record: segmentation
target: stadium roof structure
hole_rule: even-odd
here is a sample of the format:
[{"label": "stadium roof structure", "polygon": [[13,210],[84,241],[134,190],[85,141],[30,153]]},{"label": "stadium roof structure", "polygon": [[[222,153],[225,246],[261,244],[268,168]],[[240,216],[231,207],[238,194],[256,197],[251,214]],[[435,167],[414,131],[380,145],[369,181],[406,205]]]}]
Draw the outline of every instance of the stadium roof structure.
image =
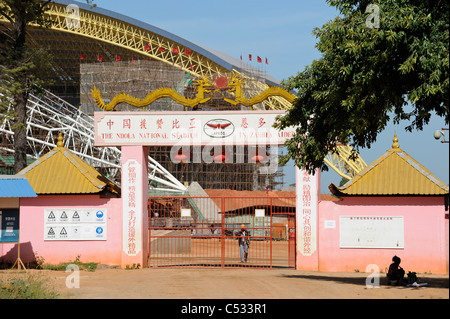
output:
[{"label": "stadium roof structure", "polygon": [[[110,10],[105,9],[98,7],[92,7],[88,4],[70,0],[56,0],[55,3],[66,5],[71,5],[76,4],[80,9],[115,19],[149,32],[153,34],[158,35],[174,43],[173,45],[177,44],[201,55],[222,67],[224,69],[230,71],[235,70],[240,71],[244,71],[243,65],[245,64],[247,69],[254,69],[254,67],[236,58],[230,56],[224,53],[190,41],[155,26]],[[266,83],[272,86],[278,86],[279,84],[278,80],[267,74],[265,74]],[[186,71],[190,71],[187,68]]]},{"label": "stadium roof structure", "polygon": [[[71,0],[54,0],[47,5],[46,18],[51,22],[48,28],[33,26],[28,28],[28,42],[38,48],[48,48],[51,53],[55,84],[44,95],[36,96],[31,93],[28,102],[29,119],[27,126],[28,155],[37,160],[57,145],[55,132],[63,131],[65,135],[65,147],[85,161],[112,179],[119,176],[120,164],[117,160],[120,155],[120,149],[113,147],[101,148],[94,146],[93,133],[94,129],[92,115],[80,108],[81,70],[88,63],[90,68],[96,63],[107,62],[111,64],[141,60],[159,61],[165,66],[173,67],[176,71],[180,70],[193,77],[209,77],[237,72],[248,78],[243,80],[251,83],[251,93],[257,94],[280,85],[276,79],[245,62],[188,40],[149,24],[123,15],[119,13]],[[329,154],[326,159],[326,163],[342,176],[349,179],[366,166],[362,159],[350,160],[346,159],[351,150],[350,146],[342,145],[339,149],[339,154]],[[149,156],[149,178],[166,190],[185,191],[186,187],[158,162]],[[2,149],[5,159],[13,153],[12,145],[13,137],[12,122],[5,118],[0,124],[0,132],[4,135],[8,145]],[[279,96],[270,96],[264,102],[264,109],[269,110],[291,109],[292,103]],[[0,31],[10,23],[0,16]],[[95,79],[84,88],[90,90],[94,88]],[[0,159],[0,167],[12,167]]]},{"label": "stadium roof structure", "polygon": [[[66,96],[78,94],[80,79],[80,63],[91,63],[98,62],[100,55],[104,62],[114,62],[119,56],[121,61],[143,60],[148,59],[164,62],[197,77],[234,72],[258,74],[258,80],[262,86],[261,90],[273,86],[279,86],[279,81],[266,73],[243,61],[218,51],[190,41],[174,34],[152,25],[103,8],[72,0],[55,0],[47,5],[46,17],[51,21],[50,28],[32,27],[27,28],[32,44],[38,47],[49,48],[52,54],[53,70],[56,74],[55,79],[59,87],[66,89]],[[278,106],[267,108],[283,109],[290,108],[290,103],[272,102]],[[0,17],[0,24],[7,22]],[[59,96],[63,97],[60,91]]]}]

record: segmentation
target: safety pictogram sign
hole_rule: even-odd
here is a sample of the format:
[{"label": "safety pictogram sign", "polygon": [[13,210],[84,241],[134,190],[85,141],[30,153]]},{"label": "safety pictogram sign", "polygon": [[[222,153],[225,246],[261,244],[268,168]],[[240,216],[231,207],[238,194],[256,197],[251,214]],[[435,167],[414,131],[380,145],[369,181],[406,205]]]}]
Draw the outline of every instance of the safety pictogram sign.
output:
[{"label": "safety pictogram sign", "polygon": [[89,209],[60,209],[62,208],[52,209],[44,209],[44,240],[62,241],[65,240],[107,240],[107,210],[95,208]]}]

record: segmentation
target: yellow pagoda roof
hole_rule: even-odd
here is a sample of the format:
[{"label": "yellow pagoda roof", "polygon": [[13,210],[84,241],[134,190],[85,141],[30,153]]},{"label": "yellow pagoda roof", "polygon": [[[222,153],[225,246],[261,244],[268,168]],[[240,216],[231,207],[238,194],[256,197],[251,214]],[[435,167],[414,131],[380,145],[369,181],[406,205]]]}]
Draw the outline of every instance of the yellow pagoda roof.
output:
[{"label": "yellow pagoda roof", "polygon": [[57,147],[52,150],[39,159],[34,162],[18,173],[17,175],[24,175],[34,190],[38,195],[49,194],[111,194],[120,195],[120,188],[101,174],[93,167],[89,165],[76,156],[69,150],[64,147],[61,133],[59,135]]},{"label": "yellow pagoda roof", "polygon": [[444,196],[449,194],[449,186],[441,181],[429,171],[399,147],[397,136],[395,135],[393,144],[391,149],[386,152],[344,185],[340,187],[330,183],[329,189],[333,194],[340,197],[343,196]]}]

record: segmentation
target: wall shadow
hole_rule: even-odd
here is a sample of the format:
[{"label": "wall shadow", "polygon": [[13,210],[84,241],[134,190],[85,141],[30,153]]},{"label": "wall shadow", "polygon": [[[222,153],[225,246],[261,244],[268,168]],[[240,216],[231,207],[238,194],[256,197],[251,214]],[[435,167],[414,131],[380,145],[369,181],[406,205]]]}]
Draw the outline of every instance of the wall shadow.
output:
[{"label": "wall shadow", "polygon": [[[20,258],[27,268],[36,265],[36,256],[33,249],[31,242],[26,242],[24,243],[20,243]],[[18,257],[18,244],[16,243],[10,250],[0,257],[0,268],[10,268],[14,264]]]},{"label": "wall shadow", "polygon": [[[284,274],[280,276],[285,278],[314,280],[323,281],[335,282],[339,283],[366,286],[366,277],[338,277],[319,275],[288,275]],[[419,277],[421,283],[428,283],[428,287],[432,288],[436,288],[449,289],[449,278],[441,278],[427,277],[427,274],[422,275],[418,274],[418,279]],[[390,288],[411,289],[417,289],[417,287],[395,286],[388,285],[387,280],[385,274],[380,274],[380,285],[385,286]]]}]

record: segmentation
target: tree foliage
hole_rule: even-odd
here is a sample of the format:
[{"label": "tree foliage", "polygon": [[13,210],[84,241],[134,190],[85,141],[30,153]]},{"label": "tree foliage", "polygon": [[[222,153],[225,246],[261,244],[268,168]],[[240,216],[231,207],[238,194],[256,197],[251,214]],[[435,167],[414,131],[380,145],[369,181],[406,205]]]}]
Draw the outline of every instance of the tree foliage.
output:
[{"label": "tree foliage", "polygon": [[[335,151],[338,144],[349,144],[357,151],[361,148],[370,147],[392,117],[395,123],[405,120],[410,120],[406,130],[422,130],[434,113],[449,122],[449,6],[447,1],[417,0],[385,0],[381,1],[329,0],[329,5],[334,6],[340,11],[340,15],[320,28],[314,29],[313,33],[318,39],[317,48],[321,53],[321,57],[296,75],[289,78],[282,83],[286,89],[297,91],[297,98],[291,110],[280,119],[279,128],[298,126],[296,135],[287,142],[288,154],[281,160],[284,164],[292,157],[297,165],[311,172],[318,168],[328,170],[322,159],[331,151]],[[379,25],[374,28],[375,10],[369,10],[375,4],[379,9]]]},{"label": "tree foliage", "polygon": [[49,21],[45,19],[44,14],[47,6],[50,1],[28,0],[0,0],[0,17],[10,23],[2,23],[0,27],[0,92],[2,96],[1,100],[0,111],[7,109],[5,105],[11,103],[14,105],[14,110],[2,116],[8,116],[13,123],[14,141],[14,155],[15,165],[14,169],[16,173],[26,167],[26,106],[28,99],[29,93],[36,88],[41,87],[46,76],[41,76],[43,72],[49,65],[46,52],[39,48],[35,48],[27,44],[27,28],[30,24],[34,24],[45,27],[49,25]]}]

